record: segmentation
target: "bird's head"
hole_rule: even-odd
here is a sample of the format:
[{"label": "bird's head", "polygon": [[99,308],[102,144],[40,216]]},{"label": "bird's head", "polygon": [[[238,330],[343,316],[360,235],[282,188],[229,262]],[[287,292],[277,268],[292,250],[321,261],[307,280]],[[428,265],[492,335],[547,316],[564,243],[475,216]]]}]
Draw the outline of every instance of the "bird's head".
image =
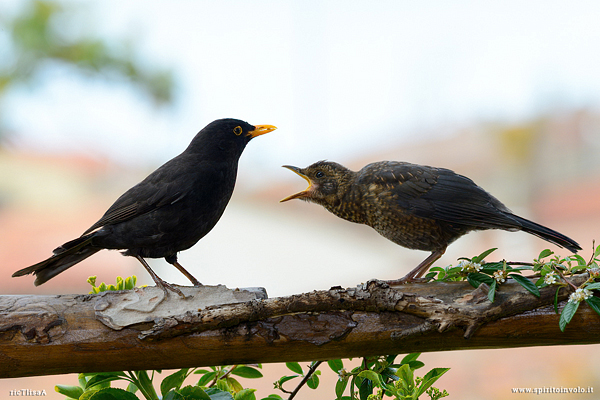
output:
[{"label": "bird's head", "polygon": [[254,138],[272,131],[277,127],[270,125],[252,125],[242,120],[226,118],[213,121],[200,131],[192,141],[188,149],[193,150],[212,150],[206,148],[207,144],[213,144],[215,148],[225,152],[235,154],[239,157],[249,141]]},{"label": "bird's head", "polygon": [[299,175],[307,181],[309,185],[306,189],[283,199],[279,202],[283,202],[297,198],[326,206],[333,206],[337,205],[350,186],[353,172],[347,168],[335,162],[319,161],[305,168],[300,168],[287,165],[283,166]]}]

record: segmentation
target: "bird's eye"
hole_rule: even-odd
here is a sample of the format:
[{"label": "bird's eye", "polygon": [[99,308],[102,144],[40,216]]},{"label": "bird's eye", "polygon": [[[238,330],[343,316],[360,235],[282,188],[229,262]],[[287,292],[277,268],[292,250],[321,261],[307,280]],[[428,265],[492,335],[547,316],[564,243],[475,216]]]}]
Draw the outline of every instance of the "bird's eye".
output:
[{"label": "bird's eye", "polygon": [[322,171],[318,171],[317,173],[316,171],[315,177],[317,178],[321,178],[325,175]]},{"label": "bird's eye", "polygon": [[234,134],[238,136],[241,135],[242,131],[242,130],[241,126],[236,126],[233,130]]}]

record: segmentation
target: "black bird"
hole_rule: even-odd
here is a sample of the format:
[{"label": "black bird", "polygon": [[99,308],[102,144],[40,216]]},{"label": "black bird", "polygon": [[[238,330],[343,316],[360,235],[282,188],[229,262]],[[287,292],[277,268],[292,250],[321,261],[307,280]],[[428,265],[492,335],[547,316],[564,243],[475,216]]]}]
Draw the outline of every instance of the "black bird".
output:
[{"label": "black bird", "polygon": [[252,138],[273,131],[276,127],[269,125],[251,125],[238,119],[220,119],[209,124],[194,137],[188,147],[179,155],[164,164],[139,183],[121,195],[102,217],[79,237],[64,244],[53,251],[54,255],[46,260],[16,272],[11,276],[16,277],[33,273],[37,276],[34,284],[38,286],[88,257],[103,249],[123,249],[123,255],[135,257],[141,262],[158,286],[166,292],[166,287],[183,296],[181,291],[159,278],[143,258],[163,258],[184,274],[195,286],[201,283],[177,262],[177,253],[193,246],[213,228],[223,214],[234,189],[239,159],[245,147]]},{"label": "black bird", "polygon": [[582,248],[573,240],[553,230],[513,214],[506,206],[471,180],[448,169],[413,164],[405,162],[384,161],[372,163],[356,172],[334,162],[319,161],[303,169],[292,166],[284,166],[307,180],[310,186],[305,190],[285,198],[282,202],[297,198],[319,204],[337,216],[349,221],[368,225],[396,244],[412,249],[431,251],[431,255],[401,279],[389,283],[396,284],[419,280],[432,264],[442,256],[449,244],[470,231],[493,229],[516,231],[522,230],[575,253]]}]

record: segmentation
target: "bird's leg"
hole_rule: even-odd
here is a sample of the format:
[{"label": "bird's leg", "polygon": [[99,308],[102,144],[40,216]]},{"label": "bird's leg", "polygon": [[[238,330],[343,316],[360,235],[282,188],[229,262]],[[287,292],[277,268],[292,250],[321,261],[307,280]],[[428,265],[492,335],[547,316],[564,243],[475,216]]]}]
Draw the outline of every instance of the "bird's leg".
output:
[{"label": "bird's leg", "polygon": [[194,286],[198,287],[203,285],[192,275],[178,262],[176,253],[175,254],[165,257],[166,261],[174,266],[183,274],[189,279]]},{"label": "bird's leg", "polygon": [[397,280],[392,280],[386,282],[390,285],[396,285],[420,281],[423,274],[428,270],[430,266],[444,254],[446,248],[435,251],[430,255],[415,268],[408,273],[404,277]]},{"label": "bird's leg", "polygon": [[164,291],[166,296],[168,296],[167,288],[184,298],[186,297],[181,291],[170,284],[163,280],[154,272],[146,261],[140,256],[136,254],[135,258],[139,260],[146,269],[158,287],[159,287]]}]

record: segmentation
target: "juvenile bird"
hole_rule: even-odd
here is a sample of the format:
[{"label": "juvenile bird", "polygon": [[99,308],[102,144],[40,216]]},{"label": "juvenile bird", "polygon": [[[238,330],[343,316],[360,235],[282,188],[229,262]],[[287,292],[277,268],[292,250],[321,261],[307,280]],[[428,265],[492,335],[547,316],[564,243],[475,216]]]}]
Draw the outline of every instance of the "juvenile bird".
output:
[{"label": "juvenile bird", "polygon": [[274,131],[276,127],[269,125],[251,125],[238,119],[220,119],[209,124],[194,137],[188,147],[179,155],[164,164],[139,183],[121,195],[102,217],[79,237],[56,248],[53,255],[48,259],[13,273],[13,278],[33,273],[37,276],[34,284],[38,286],[102,249],[123,249],[123,255],[135,257],[142,263],[157,285],[167,293],[166,287],[184,297],[181,291],[161,279],[150,267],[143,258],[163,258],[178,269],[197,287],[201,283],[180,265],[176,254],[193,246],[213,228],[223,214],[234,189],[239,159],[245,147],[252,138]]},{"label": "juvenile bird", "polygon": [[384,161],[372,163],[356,172],[334,162],[319,161],[303,169],[292,166],[284,166],[308,181],[309,188],[285,198],[281,202],[297,198],[319,204],[335,215],[349,221],[368,225],[386,238],[399,245],[411,249],[431,251],[431,255],[404,277],[388,283],[399,284],[419,280],[432,264],[443,255],[448,245],[470,231],[493,229],[513,231],[521,230],[574,252],[581,250],[579,243],[553,230],[513,214],[506,206],[471,180],[448,169],[413,164],[405,162]]}]

